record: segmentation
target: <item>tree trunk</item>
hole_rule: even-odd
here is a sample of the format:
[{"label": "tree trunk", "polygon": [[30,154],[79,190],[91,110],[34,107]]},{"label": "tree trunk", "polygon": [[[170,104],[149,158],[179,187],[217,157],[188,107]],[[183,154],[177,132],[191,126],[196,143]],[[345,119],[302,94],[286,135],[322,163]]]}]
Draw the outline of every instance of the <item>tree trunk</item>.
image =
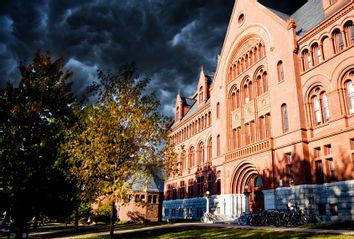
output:
[{"label": "tree trunk", "polygon": [[111,214],[110,223],[111,221],[110,230],[110,239],[113,239],[114,233],[114,222],[115,224],[114,216],[115,212],[114,214],[115,208],[115,203],[113,200],[111,210]]},{"label": "tree trunk", "polygon": [[75,210],[75,221],[74,230],[77,231],[78,231],[79,218],[79,214],[78,207],[76,207]]}]

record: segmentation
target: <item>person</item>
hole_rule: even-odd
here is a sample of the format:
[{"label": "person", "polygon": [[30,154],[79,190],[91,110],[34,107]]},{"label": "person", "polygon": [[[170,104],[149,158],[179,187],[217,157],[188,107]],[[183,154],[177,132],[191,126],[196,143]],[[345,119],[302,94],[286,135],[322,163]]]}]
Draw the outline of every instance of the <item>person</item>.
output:
[{"label": "person", "polygon": [[296,206],[295,201],[293,199],[289,199],[288,204],[288,209],[290,210],[294,210]]}]

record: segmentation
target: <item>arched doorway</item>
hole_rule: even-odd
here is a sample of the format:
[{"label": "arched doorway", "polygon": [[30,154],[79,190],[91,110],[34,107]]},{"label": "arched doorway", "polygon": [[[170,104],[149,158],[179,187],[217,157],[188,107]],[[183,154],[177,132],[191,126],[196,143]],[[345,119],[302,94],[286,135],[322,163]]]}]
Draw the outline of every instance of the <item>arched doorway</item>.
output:
[{"label": "arched doorway", "polygon": [[238,195],[238,197],[242,199],[235,204],[237,208],[241,209],[241,213],[239,210],[236,214],[239,215],[243,212],[248,211],[252,212],[256,212],[264,209],[264,196],[262,191],[263,189],[263,181],[262,177],[259,173],[256,168],[251,162],[247,161],[242,161],[236,168],[233,175],[233,179],[231,187],[232,187],[232,193]]},{"label": "arched doorway", "polygon": [[245,194],[248,198],[248,207],[250,212],[256,212],[260,211],[264,209],[264,196],[262,191],[263,183],[262,177],[259,175],[252,175],[246,184],[245,189]]}]

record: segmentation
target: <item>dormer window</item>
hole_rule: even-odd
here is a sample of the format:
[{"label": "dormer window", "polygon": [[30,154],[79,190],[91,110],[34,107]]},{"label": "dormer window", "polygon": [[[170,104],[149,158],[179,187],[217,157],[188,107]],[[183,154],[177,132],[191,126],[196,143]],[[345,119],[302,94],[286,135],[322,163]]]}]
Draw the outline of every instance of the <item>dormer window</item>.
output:
[{"label": "dormer window", "polygon": [[204,99],[203,94],[203,87],[202,85],[199,89],[199,103],[202,103]]}]

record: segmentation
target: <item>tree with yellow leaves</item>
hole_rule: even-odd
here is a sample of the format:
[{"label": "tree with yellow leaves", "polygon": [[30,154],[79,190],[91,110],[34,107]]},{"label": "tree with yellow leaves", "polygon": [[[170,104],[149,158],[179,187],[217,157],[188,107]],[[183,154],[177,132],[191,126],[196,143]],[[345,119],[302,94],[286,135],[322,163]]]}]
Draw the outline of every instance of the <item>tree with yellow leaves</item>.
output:
[{"label": "tree with yellow leaves", "polygon": [[120,69],[119,73],[115,75],[98,71],[99,82],[92,87],[97,99],[94,104],[87,106],[82,110],[80,125],[73,131],[70,141],[66,144],[64,149],[68,155],[69,177],[73,179],[83,191],[82,195],[93,200],[104,197],[110,201],[112,206],[111,227],[111,239],[113,235],[113,211],[115,201],[119,200],[125,202],[129,201],[132,194],[132,185],[137,181],[141,182],[142,177],[147,183],[159,170],[170,169],[170,159],[174,158],[173,148],[166,143],[167,133],[165,129],[166,120],[159,112],[159,104],[154,94],[146,94],[146,88],[150,80],[145,78],[137,77],[135,64],[131,64]]}]

